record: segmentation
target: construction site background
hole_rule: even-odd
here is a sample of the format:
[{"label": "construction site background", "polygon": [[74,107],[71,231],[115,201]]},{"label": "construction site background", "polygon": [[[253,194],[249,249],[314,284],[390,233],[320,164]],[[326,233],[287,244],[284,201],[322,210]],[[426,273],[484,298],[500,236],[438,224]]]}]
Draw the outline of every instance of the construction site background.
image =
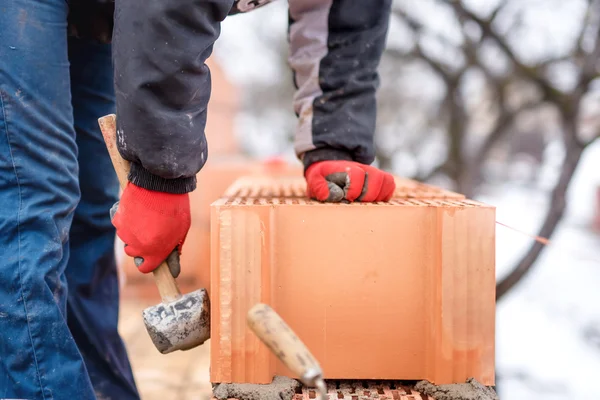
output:
[{"label": "construction site background", "polygon": [[[417,179],[459,192],[497,207],[497,280],[503,284],[497,308],[497,390],[502,400],[543,399],[598,399],[595,379],[600,369],[600,223],[600,142],[595,139],[600,131],[600,109],[598,85],[593,76],[581,97],[575,85],[587,73],[578,66],[599,63],[600,53],[593,51],[600,18],[598,3],[582,0],[541,2],[516,0],[444,2],[433,0],[395,0],[387,48],[382,64],[377,140],[377,165],[400,176]],[[209,282],[195,266],[209,262],[209,205],[243,171],[299,172],[299,164],[293,155],[292,140],[296,119],[292,109],[293,79],[287,65],[287,2],[278,1],[257,11],[227,19],[210,62],[214,89],[209,109],[207,132],[210,152],[207,166],[199,175],[198,189],[193,195],[193,222],[182,261],[184,289]],[[121,242],[116,244],[122,275],[121,331],[128,346],[136,379],[144,399],[210,399],[209,346],[164,356],[158,353],[144,334],[140,311],[158,298],[150,277],[141,275],[123,255]],[[536,234],[544,223],[549,226],[552,240],[529,267],[524,261],[534,242],[527,234]],[[575,136],[581,148],[574,174],[568,177],[564,155],[578,153],[569,137]],[[571,122],[562,105],[570,102],[579,108],[575,132],[566,132]],[[519,264],[529,271],[522,279],[503,281]],[[553,215],[560,214],[562,193],[566,199],[564,215],[552,224]],[[271,157],[280,157],[286,164],[275,163]]]}]

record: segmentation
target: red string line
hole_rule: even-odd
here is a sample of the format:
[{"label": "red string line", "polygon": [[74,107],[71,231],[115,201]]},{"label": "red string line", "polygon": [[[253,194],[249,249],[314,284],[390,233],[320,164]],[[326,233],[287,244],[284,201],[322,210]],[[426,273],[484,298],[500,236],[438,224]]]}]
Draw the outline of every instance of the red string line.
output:
[{"label": "red string line", "polygon": [[[550,239],[532,234],[523,231],[513,227],[500,222],[496,220],[496,224],[500,225],[523,235],[529,237],[545,246],[554,245],[552,246],[556,247],[555,243],[550,241]],[[585,256],[585,257],[581,255],[581,251],[579,249],[577,252],[573,249],[562,249],[569,253],[575,258],[578,258],[582,260],[591,261],[596,263],[600,263],[600,259],[593,257]]]},{"label": "red string line", "polygon": [[529,237],[540,243],[544,245],[549,245],[551,244],[550,239],[539,236],[527,233],[516,228],[512,227],[500,222],[496,221],[496,223],[507,228],[524,235]]}]

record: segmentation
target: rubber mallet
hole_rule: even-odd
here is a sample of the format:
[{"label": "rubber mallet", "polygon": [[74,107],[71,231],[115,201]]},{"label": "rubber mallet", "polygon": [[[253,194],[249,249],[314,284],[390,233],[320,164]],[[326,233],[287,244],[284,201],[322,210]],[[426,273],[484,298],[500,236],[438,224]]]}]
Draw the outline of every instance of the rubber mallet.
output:
[{"label": "rubber mallet", "polygon": [[[203,288],[187,294],[182,295],[166,261],[152,272],[163,303],[146,308],[142,313],[145,326],[155,346],[163,355],[178,350],[187,350],[199,346],[210,338],[210,304],[207,291]],[[122,189],[125,188],[130,167],[129,161],[123,159],[117,149],[116,134],[116,116],[112,114],[103,117],[98,120],[111,159]]]}]

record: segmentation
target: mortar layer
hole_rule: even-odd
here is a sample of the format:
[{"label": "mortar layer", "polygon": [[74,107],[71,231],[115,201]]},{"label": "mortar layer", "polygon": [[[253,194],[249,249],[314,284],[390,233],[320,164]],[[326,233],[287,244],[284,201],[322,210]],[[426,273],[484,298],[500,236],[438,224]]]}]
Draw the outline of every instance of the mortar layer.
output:
[{"label": "mortar layer", "polygon": [[459,384],[450,384],[437,386],[427,381],[421,381],[416,384],[415,390],[419,392],[434,398],[436,400],[500,400],[494,390],[478,382],[477,380],[470,378],[465,383]]},{"label": "mortar layer", "polygon": [[216,384],[213,389],[213,394],[216,399],[221,400],[225,400],[233,398],[240,400],[292,400],[297,388],[299,388],[301,385],[297,380],[281,376],[276,376],[273,380],[271,384],[253,384],[243,383],[239,384],[233,383],[224,383]]}]

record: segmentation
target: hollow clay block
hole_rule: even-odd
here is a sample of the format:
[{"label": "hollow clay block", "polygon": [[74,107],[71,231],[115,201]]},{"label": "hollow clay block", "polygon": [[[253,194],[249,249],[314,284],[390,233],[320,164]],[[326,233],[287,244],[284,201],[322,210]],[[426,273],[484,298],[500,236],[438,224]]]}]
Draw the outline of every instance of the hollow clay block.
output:
[{"label": "hollow clay block", "polygon": [[437,385],[463,382],[472,377],[485,385],[494,385],[495,274],[495,207],[462,198],[396,198],[387,203],[324,204],[306,200],[302,178],[267,178],[243,177],[227,189],[226,196],[211,204],[211,382],[269,383],[275,375],[294,377],[270,352],[246,326],[246,312],[259,301],[271,305],[309,348],[322,366],[326,379],[379,379],[426,380]]}]

